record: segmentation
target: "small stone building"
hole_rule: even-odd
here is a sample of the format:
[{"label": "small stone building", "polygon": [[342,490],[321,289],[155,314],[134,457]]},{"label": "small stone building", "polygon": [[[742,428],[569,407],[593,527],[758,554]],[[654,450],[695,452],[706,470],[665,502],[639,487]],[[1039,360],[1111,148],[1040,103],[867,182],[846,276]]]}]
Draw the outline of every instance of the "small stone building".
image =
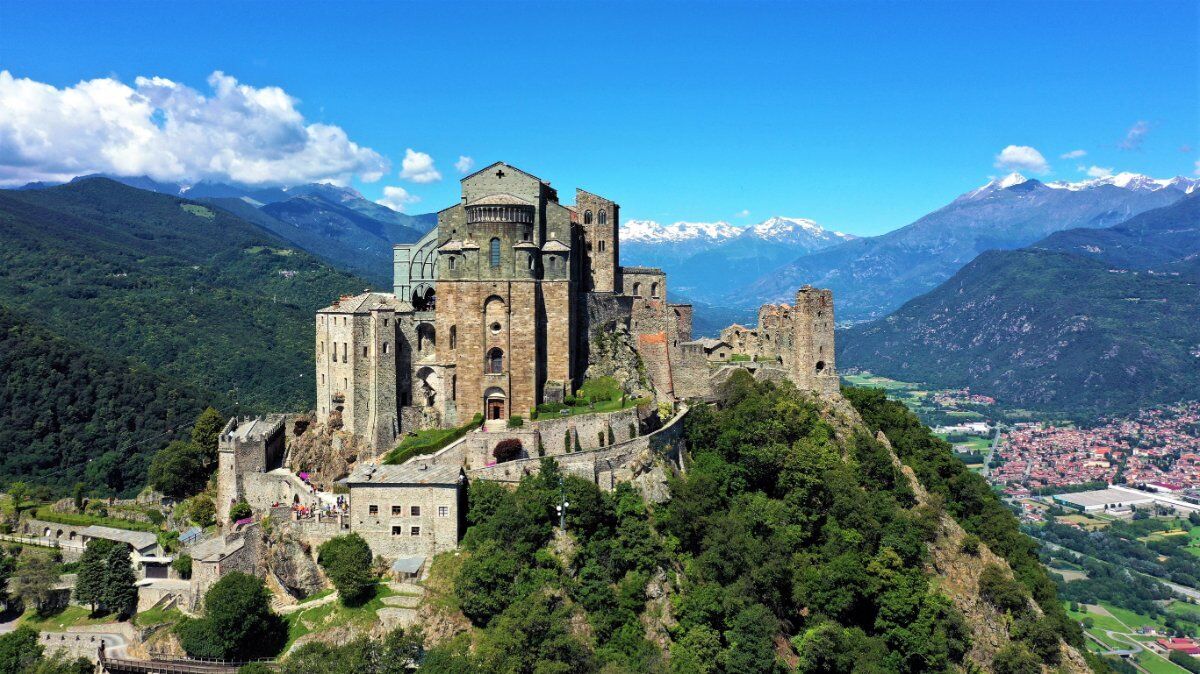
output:
[{"label": "small stone building", "polygon": [[226,525],[230,508],[237,501],[246,500],[258,509],[269,507],[272,501],[289,501],[296,491],[287,475],[271,475],[282,468],[286,452],[285,426],[288,415],[275,414],[265,417],[231,418],[218,437],[218,470],[216,508],[217,522]]},{"label": "small stone building", "polygon": [[419,458],[400,465],[362,465],[344,480],[350,491],[350,528],[368,542],[374,554],[390,559],[420,557],[429,558],[438,553],[455,549],[465,527],[465,474],[459,464],[439,464]]}]

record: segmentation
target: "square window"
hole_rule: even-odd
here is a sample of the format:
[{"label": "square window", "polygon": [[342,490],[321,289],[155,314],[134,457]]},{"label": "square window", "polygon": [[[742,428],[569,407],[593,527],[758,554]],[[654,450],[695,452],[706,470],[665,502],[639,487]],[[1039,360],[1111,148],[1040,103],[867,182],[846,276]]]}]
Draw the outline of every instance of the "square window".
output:
[{"label": "square window", "polygon": [[421,512],[420,506],[413,505],[415,506],[411,506],[411,510],[410,514],[415,517],[420,516]]},{"label": "square window", "polygon": [[392,516],[402,516],[403,512],[402,506],[398,505],[393,505],[391,508],[391,512]]},{"label": "square window", "polygon": [[403,526],[392,526],[391,531],[392,535],[396,536],[397,535],[402,535],[403,531]]},{"label": "square window", "polygon": [[438,517],[445,517],[449,516],[449,506],[438,506]]},{"label": "square window", "polygon": [[419,536],[421,532],[421,530],[419,526],[413,526],[410,530],[410,535],[413,536]]},{"label": "square window", "polygon": [[369,513],[369,515],[378,515],[378,506],[376,505],[369,505],[368,509]]}]

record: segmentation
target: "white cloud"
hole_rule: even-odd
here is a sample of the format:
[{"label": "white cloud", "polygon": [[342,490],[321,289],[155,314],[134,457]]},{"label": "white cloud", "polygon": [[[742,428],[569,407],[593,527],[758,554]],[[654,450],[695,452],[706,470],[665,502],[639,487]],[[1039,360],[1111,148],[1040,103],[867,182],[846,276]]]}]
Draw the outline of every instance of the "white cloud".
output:
[{"label": "white cloud", "polygon": [[1080,149],[1076,149],[1060,155],[1061,158],[1066,159],[1076,159],[1084,156],[1087,154],[1085,150]]},{"label": "white cloud", "polygon": [[255,88],[217,70],[208,77],[209,93],[160,77],[137,77],[132,87],[114,78],[98,78],[62,88],[13,75],[5,69],[0,72],[0,186],[37,180],[64,181],[81,174],[104,172],[130,176],[144,174],[158,180],[192,182],[204,179],[262,185],[275,185],[322,181],[345,185],[354,175],[367,182],[378,180],[389,168],[387,160],[372,149],[355,144],[339,126],[307,122],[297,108],[298,101],[276,86]]},{"label": "white cloud", "polygon": [[1144,139],[1150,128],[1150,124],[1145,121],[1139,120],[1128,130],[1123,140],[1118,143],[1118,147],[1124,150],[1137,150],[1141,149]]},{"label": "white cloud", "polygon": [[747,209],[743,209],[735,214],[735,217],[744,218],[750,216],[751,212]]},{"label": "white cloud", "polygon": [[439,181],[443,177],[434,165],[434,160],[429,154],[418,152],[408,148],[402,161],[402,167],[400,173],[400,178],[423,184]]},{"label": "white cloud", "polygon": [[1104,178],[1113,175],[1113,168],[1107,168],[1094,165],[1089,167],[1079,166],[1078,169],[1093,178]]},{"label": "white cloud", "polygon": [[460,155],[454,166],[460,173],[465,174],[471,171],[475,164],[475,163],[472,157]]},{"label": "white cloud", "polygon": [[384,186],[383,191],[384,197],[375,202],[399,212],[404,212],[405,206],[419,202],[420,198],[411,194],[402,187],[396,186]]},{"label": "white cloud", "polygon": [[998,168],[1017,171],[1024,170],[1042,174],[1048,173],[1050,168],[1042,154],[1033,147],[1009,145],[996,156],[994,166]]}]

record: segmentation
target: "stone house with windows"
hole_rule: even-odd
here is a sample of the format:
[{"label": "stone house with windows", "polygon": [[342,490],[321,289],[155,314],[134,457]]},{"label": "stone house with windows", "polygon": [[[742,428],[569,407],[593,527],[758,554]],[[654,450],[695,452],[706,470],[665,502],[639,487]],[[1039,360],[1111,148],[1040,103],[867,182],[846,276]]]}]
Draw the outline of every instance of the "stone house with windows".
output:
[{"label": "stone house with windows", "polygon": [[349,527],[367,541],[374,554],[393,560],[407,558],[425,558],[457,547],[460,534],[465,528],[465,474],[460,466],[417,459],[401,465],[360,465],[344,480],[351,491]]}]

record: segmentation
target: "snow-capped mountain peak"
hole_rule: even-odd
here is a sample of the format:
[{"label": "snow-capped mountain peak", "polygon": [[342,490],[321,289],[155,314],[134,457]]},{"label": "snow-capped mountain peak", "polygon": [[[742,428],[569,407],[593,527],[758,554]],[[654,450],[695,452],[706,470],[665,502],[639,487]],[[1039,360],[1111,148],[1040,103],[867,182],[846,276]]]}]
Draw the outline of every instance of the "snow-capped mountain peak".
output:
[{"label": "snow-capped mountain peak", "polygon": [[738,236],[742,230],[727,222],[721,221],[708,223],[704,222],[690,222],[682,221],[664,225],[652,220],[629,220],[619,228],[622,242],[656,243],[665,242],[680,242],[696,240],[718,242]]},{"label": "snow-capped mountain peak", "polygon": [[1181,176],[1167,179],[1156,179],[1143,174],[1128,172],[1122,172],[1113,175],[1105,176],[1077,182],[1061,181],[1047,183],[1048,187],[1073,191],[1091,189],[1106,185],[1137,191],[1152,192],[1167,188],[1175,188],[1188,193],[1194,191],[1200,183],[1200,179],[1192,179]]},{"label": "snow-capped mountain peak", "polygon": [[741,236],[752,236],[766,240],[778,240],[802,238],[808,238],[821,240],[840,239],[848,240],[856,237],[839,232],[827,230],[811,219],[774,216],[761,223],[746,227]]},{"label": "snow-capped mountain peak", "polygon": [[999,190],[1006,189],[1027,182],[1028,178],[1017,172],[1012,172],[1007,175],[1000,178],[994,178],[978,188],[962,195],[956,200],[960,201],[968,201],[984,197]]}]

